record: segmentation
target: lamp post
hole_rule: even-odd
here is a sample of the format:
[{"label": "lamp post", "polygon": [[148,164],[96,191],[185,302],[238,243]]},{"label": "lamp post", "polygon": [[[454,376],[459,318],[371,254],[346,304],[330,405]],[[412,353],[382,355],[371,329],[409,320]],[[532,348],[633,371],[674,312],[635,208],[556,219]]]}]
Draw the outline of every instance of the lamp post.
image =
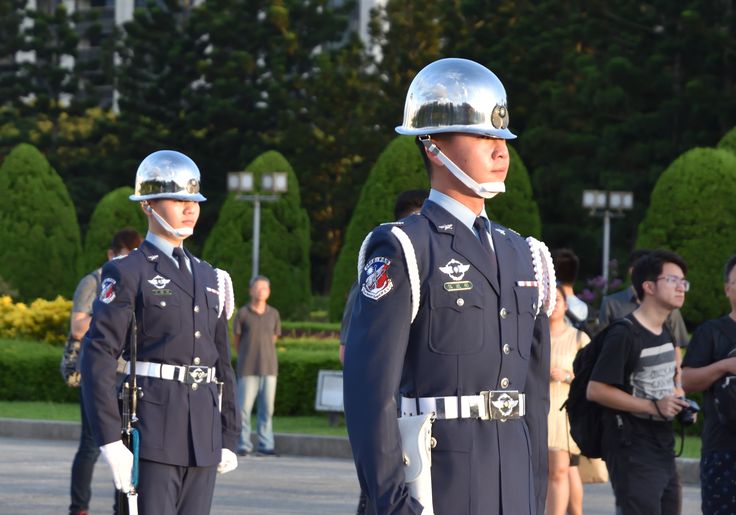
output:
[{"label": "lamp post", "polygon": [[250,201],[254,202],[253,223],[252,272],[251,280],[259,274],[259,258],[261,211],[261,202],[272,202],[279,199],[279,195],[286,192],[288,188],[288,174],[284,172],[269,172],[261,173],[261,189],[256,192],[254,172],[246,171],[228,173],[228,191],[236,193],[235,200]]},{"label": "lamp post", "polygon": [[623,217],[623,210],[631,210],[633,207],[633,193],[628,191],[583,190],[582,207],[589,209],[591,216],[602,216],[604,224],[603,227],[603,246],[602,273],[605,283],[604,289],[607,288],[609,276],[610,234],[610,219],[613,217]]}]

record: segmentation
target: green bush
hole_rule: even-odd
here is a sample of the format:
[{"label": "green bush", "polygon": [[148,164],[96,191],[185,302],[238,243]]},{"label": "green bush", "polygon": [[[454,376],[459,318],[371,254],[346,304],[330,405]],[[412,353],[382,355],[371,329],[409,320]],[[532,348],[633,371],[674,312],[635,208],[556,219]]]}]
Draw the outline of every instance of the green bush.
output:
[{"label": "green bush", "polygon": [[736,126],[724,135],[717,145],[717,148],[729,151],[736,154]]},{"label": "green bush", "polygon": [[335,339],[339,338],[340,324],[327,322],[303,322],[281,321],[282,337],[299,338],[331,338]]},{"label": "green bush", "polygon": [[[0,398],[5,400],[62,402],[77,402],[78,391],[66,386],[59,373],[59,364],[62,353],[62,348],[34,341],[14,340],[0,340],[0,368],[6,371],[0,377]],[[333,370],[341,370],[341,365],[338,358],[338,341],[319,341],[301,339],[278,341],[279,371],[275,411],[280,415],[309,415],[315,413],[314,406],[318,373],[320,369]],[[237,357],[233,356],[233,368]]]},{"label": "green bush", "polygon": [[87,231],[84,248],[84,255],[85,271],[91,271],[97,269],[107,261],[107,254],[113,235],[120,230],[127,227],[137,230],[144,237],[147,230],[147,220],[140,207],[140,203],[129,200],[129,195],[133,194],[133,187],[120,187],[107,194],[99,201],[92,214]]},{"label": "green bush", "polygon": [[[279,310],[282,318],[287,318],[304,310],[310,305],[310,264],[309,260],[310,228],[306,211],[302,208],[298,180],[288,161],[279,152],[269,151],[256,158],[246,169],[255,175],[255,184],[261,184],[260,175],[265,172],[288,172],[288,191],[275,202],[261,202],[260,260],[259,274],[268,276],[271,282],[271,297],[268,302]],[[229,272],[232,276],[237,304],[242,305],[249,301],[248,285],[252,268],[253,202],[238,201],[232,192],[224,202],[217,221],[205,243],[203,255],[210,263]]]},{"label": "green bush", "polygon": [[509,145],[510,168],[505,182],[506,192],[486,201],[486,210],[489,218],[516,231],[524,237],[528,236],[541,237],[541,220],[537,203],[533,198],[532,186],[527,169],[517,152]]},{"label": "green bush", "polygon": [[50,299],[60,295],[70,298],[80,277],[81,239],[74,206],[62,180],[43,155],[31,144],[19,144],[9,153],[0,167],[0,187],[3,197],[0,207],[0,232],[3,236],[3,243],[0,247],[0,274],[18,294],[22,300],[41,298]]},{"label": "green bush", "polygon": [[373,228],[382,223],[392,221],[395,202],[397,195],[405,190],[425,188],[429,187],[427,173],[413,137],[399,136],[392,141],[381,154],[366,180],[345,234],[345,238],[334,269],[330,297],[329,315],[330,320],[337,321],[341,319],[344,306],[350,287],[357,277],[357,257],[361,244],[365,237]]},{"label": "green bush", "polygon": [[692,286],[687,295],[683,310],[683,316],[690,325],[696,325],[707,319],[719,317],[728,311],[729,306],[723,293],[722,268],[728,257],[735,252],[733,242],[736,226],[736,154],[720,149],[695,148],[681,155],[666,169],[657,182],[651,196],[650,204],[644,219],[640,225],[637,248],[663,248],[672,250],[682,255],[688,264],[688,277]]}]

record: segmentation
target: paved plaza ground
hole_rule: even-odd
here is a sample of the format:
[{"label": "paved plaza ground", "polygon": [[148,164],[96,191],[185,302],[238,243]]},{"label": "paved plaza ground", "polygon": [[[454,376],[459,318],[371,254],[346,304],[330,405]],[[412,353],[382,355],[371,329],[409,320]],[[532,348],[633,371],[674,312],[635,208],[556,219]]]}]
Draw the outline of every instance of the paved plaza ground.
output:
[{"label": "paved plaza ground", "polygon": [[[276,458],[240,458],[239,469],[218,478],[212,514],[217,515],[320,515],[337,514],[346,515],[354,513],[358,491],[353,465],[350,460],[308,457],[283,456]],[[7,515],[56,515],[65,513],[68,506],[69,471],[76,448],[76,442],[65,440],[47,440],[8,438],[0,438],[0,513]],[[112,480],[106,464],[101,460],[95,470],[91,511],[95,514],[111,513],[112,501]],[[586,486],[584,511],[586,515],[613,514],[613,497],[608,484]],[[683,515],[699,513],[699,488],[687,485],[683,490],[684,498]]]}]

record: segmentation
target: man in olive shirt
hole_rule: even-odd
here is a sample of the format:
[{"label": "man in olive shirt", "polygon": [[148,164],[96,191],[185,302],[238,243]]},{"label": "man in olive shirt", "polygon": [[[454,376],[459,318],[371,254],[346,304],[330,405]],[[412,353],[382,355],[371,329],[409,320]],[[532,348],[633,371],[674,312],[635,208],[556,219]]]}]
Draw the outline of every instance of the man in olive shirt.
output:
[{"label": "man in olive shirt", "polygon": [[241,407],[242,429],[237,451],[239,456],[246,456],[253,452],[253,445],[250,438],[250,417],[254,402],[258,399],[257,422],[258,446],[255,453],[261,456],[275,456],[272,422],[276,389],[278,367],[275,343],[281,332],[279,311],[266,303],[270,295],[270,280],[264,276],[256,276],[250,282],[250,290],[251,302],[238,310],[233,322],[234,339],[238,356],[237,368],[238,386],[238,401]]}]

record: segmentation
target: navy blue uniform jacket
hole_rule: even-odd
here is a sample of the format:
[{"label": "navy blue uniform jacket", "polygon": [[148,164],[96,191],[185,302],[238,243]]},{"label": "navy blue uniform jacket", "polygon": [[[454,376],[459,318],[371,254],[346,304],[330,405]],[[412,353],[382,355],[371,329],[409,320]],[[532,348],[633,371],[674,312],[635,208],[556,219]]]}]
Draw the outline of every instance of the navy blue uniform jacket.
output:
[{"label": "navy blue uniform jacket", "polygon": [[[224,302],[224,292],[219,292],[216,273],[212,266],[189,255],[194,281],[187,284],[174,262],[148,241],[124,258],[110,261],[103,267],[101,296],[110,301],[94,300],[92,324],[84,339],[81,360],[83,398],[97,444],[102,445],[121,439],[121,419],[118,407],[116,380],[117,357],[121,354],[129,360],[128,335],[133,312],[137,322],[137,361],[191,366],[198,357],[200,366],[215,366],[219,380],[224,381],[222,412],[218,411],[218,391],[215,383],[199,384],[196,390],[190,385],[170,380],[137,376],[138,384],[144,392],[138,403],[141,459],[181,466],[211,466],[220,463],[222,447],[235,451],[240,423],[234,400],[234,373],[231,365],[225,309],[219,317],[219,302]],[[110,289],[105,289],[107,279],[115,282]]]},{"label": "navy blue uniform jacket", "polygon": [[[432,475],[434,511],[437,515],[543,514],[547,479],[547,416],[549,401],[549,324],[544,312],[536,316],[538,293],[536,288],[517,285],[517,281],[535,280],[529,244],[517,234],[493,222],[491,231],[500,274],[494,278],[488,257],[474,233],[437,204],[427,200],[420,214],[404,219],[399,226],[411,238],[417,258],[421,288],[418,314],[411,324],[411,294],[404,255],[389,223],[374,230],[365,253],[365,263],[389,263],[377,287],[363,270],[360,277],[361,289],[355,304],[347,342],[344,372],[344,404],[349,436],[360,482],[378,514],[420,514],[422,509],[405,487],[395,396],[418,397],[476,395],[485,390],[517,390],[526,394],[527,416],[505,422],[474,419],[436,420],[432,430],[437,445],[432,451]],[[447,291],[443,284],[454,279],[440,269],[453,259],[468,267],[462,279],[473,284],[469,291]],[[382,288],[390,290],[375,300],[366,295]]]}]

